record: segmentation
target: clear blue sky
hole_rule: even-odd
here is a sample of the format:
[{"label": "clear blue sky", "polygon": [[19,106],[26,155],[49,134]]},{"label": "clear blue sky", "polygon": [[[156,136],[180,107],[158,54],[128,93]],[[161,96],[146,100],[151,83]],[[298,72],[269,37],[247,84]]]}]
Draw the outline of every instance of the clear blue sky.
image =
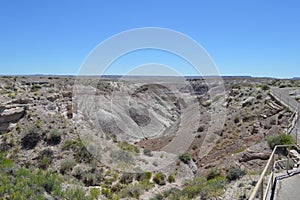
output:
[{"label": "clear blue sky", "polygon": [[[101,42],[111,36],[125,30],[143,27],[161,27],[173,29],[183,33],[191,37],[204,47],[213,59],[222,75],[247,75],[258,76],[291,77],[300,76],[300,1],[294,0],[206,0],[189,0],[185,1],[173,0],[109,0],[80,0],[0,0],[0,74],[72,74],[76,75],[82,63],[90,51]],[[121,67],[114,69],[111,73],[123,73]],[[187,70],[186,75],[193,75]]]}]

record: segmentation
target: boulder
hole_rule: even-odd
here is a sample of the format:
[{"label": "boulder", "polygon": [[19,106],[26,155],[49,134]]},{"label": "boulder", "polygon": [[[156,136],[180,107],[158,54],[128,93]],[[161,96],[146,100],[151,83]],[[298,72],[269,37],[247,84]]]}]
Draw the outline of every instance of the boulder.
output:
[{"label": "boulder", "polygon": [[71,91],[63,91],[62,94],[63,97],[66,98],[72,98],[72,94],[73,95]]},{"label": "boulder", "polygon": [[25,108],[24,106],[14,105],[7,105],[5,106],[0,106],[0,132],[7,131],[8,131],[11,123],[17,123],[20,119],[24,117],[25,113]]},{"label": "boulder", "polygon": [[259,159],[260,160],[268,160],[270,156],[270,153],[268,152],[257,152],[249,151],[249,150],[243,154],[242,159],[241,157],[239,161],[242,162],[247,162],[253,160]]},{"label": "boulder", "polygon": [[31,104],[32,103],[32,99],[28,99],[20,98],[21,99],[14,100],[13,99],[12,104]]},{"label": "boulder", "polygon": [[49,96],[48,95],[47,100],[48,100],[52,102],[53,102],[59,98],[59,95],[58,94],[54,94]]}]

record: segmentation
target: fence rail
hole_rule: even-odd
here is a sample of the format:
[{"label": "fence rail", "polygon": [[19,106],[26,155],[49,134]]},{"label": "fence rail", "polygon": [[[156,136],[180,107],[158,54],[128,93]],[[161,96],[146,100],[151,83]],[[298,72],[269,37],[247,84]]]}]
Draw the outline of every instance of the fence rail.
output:
[{"label": "fence rail", "polygon": [[[287,133],[285,134],[291,134],[294,138],[297,145],[298,143],[298,136],[298,132],[297,123],[300,123],[299,120],[299,102],[298,102],[294,99],[289,97],[289,93],[285,94],[283,94],[274,88],[271,88],[270,91],[270,95],[271,95],[281,103],[281,104],[285,106],[293,112],[294,112],[294,114],[291,119],[292,122],[291,123],[287,129]],[[295,131],[292,135],[293,130],[295,130]]]},{"label": "fence rail", "polygon": [[[275,155],[278,153],[276,153],[279,148],[289,148],[293,147],[299,150],[300,148],[298,147],[299,146],[295,144],[293,145],[279,145],[275,146],[274,150],[273,150],[271,155],[259,179],[250,196],[249,200],[255,200],[257,197],[258,195],[259,200],[263,200],[267,199],[270,189],[272,189],[274,184],[275,172],[275,166],[277,162],[283,162],[281,161],[275,161]],[[285,170],[289,171],[290,157],[289,152],[285,161],[286,163],[286,168]],[[266,188],[264,190],[264,178],[270,174],[270,177]]]}]

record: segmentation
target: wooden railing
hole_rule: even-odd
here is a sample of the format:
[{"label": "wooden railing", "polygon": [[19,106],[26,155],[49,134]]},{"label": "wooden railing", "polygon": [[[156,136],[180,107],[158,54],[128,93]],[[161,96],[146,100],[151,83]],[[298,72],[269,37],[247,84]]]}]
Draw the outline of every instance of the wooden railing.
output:
[{"label": "wooden railing", "polygon": [[[300,148],[295,144],[293,145],[279,145],[275,146],[274,150],[273,150],[271,155],[259,179],[250,196],[249,200],[253,200],[259,198],[259,200],[263,200],[267,199],[269,190],[273,188],[275,171],[275,157],[276,153],[279,148],[288,148],[294,147],[298,149]],[[266,188],[264,188],[264,178],[268,175],[270,175],[270,177]],[[286,170],[288,170],[290,161],[289,152],[287,157],[286,164]]]}]

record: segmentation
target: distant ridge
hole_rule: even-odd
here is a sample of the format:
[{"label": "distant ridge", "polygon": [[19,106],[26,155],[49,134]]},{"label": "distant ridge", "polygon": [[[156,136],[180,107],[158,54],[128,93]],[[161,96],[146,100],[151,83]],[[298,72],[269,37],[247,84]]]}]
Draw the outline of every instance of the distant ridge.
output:
[{"label": "distant ridge", "polygon": [[8,77],[12,76],[25,77],[70,77],[68,78],[77,77],[88,77],[95,78],[99,77],[103,79],[121,79],[122,77],[131,78],[139,78],[143,77],[143,78],[147,77],[167,78],[178,78],[183,77],[186,79],[194,79],[213,78],[220,78],[220,77],[224,79],[235,79],[233,78],[240,79],[277,79],[296,80],[300,80],[300,77],[287,78],[269,77],[258,77],[243,75],[236,75],[229,76],[231,75],[221,76],[212,75],[210,76],[153,76],[133,75],[128,76],[120,75],[100,75],[102,76],[94,75],[65,75],[45,74],[39,74],[19,75],[15,75],[5,74],[1,75],[0,73],[0,77]]}]

